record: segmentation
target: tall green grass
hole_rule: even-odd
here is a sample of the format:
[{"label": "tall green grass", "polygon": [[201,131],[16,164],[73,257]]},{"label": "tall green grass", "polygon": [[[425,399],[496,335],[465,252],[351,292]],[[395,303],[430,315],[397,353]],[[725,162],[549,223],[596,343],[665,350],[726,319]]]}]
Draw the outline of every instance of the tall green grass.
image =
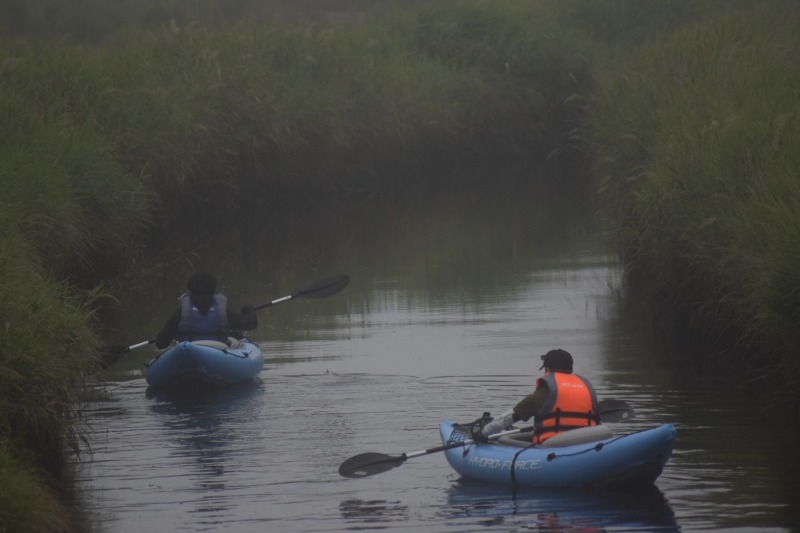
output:
[{"label": "tall green grass", "polygon": [[96,109],[111,89],[104,81],[103,65],[89,61],[77,51],[43,46],[18,44],[0,46],[0,116],[4,125],[0,128],[0,148],[5,155],[0,175],[2,185],[3,231],[19,235],[34,253],[57,275],[90,281],[123,268],[119,259],[129,254],[128,244],[139,239],[149,211],[148,194],[135,175],[126,172],[116,159],[118,148],[89,110]]},{"label": "tall green grass", "polygon": [[[212,209],[217,219],[236,218],[245,210],[269,205],[280,194],[313,194],[407,186],[418,169],[434,164],[447,168],[474,164],[477,159],[543,158],[565,148],[593,82],[590,65],[575,40],[560,29],[546,4],[525,4],[510,1],[456,3],[404,13],[355,27],[291,26],[266,23],[211,32],[200,27],[172,25],[146,41],[115,48],[90,48],[48,44],[7,46],[10,98],[58,136],[81,137],[97,166],[105,165],[107,179],[140,210],[116,209],[116,217],[143,218],[141,210],[153,214],[172,231],[203,224]],[[154,196],[151,204],[138,186]],[[109,198],[107,205],[119,206],[118,198]]]},{"label": "tall green grass", "polygon": [[0,528],[4,531],[66,531],[69,513],[58,497],[58,474],[64,467],[66,459],[78,452],[81,430],[77,418],[82,383],[87,374],[97,369],[98,341],[92,329],[91,301],[79,296],[67,285],[52,278],[29,250],[27,242],[17,235],[3,233],[0,237],[0,345],[0,480]]},{"label": "tall green grass", "polygon": [[796,51],[800,42],[796,29],[800,20],[800,8],[795,2],[769,1],[743,9],[731,10],[639,48],[623,68],[604,74],[587,123],[606,209],[619,226],[618,243],[633,277],[643,284],[653,300],[671,313],[677,310],[708,335],[757,358],[748,361],[755,368],[767,365],[787,378],[796,391],[800,376],[793,354],[800,344],[796,323],[800,315],[800,277],[797,267],[800,256],[800,221],[798,179],[800,172],[800,79]]},{"label": "tall green grass", "polygon": [[[246,211],[268,208],[271,203],[310,196],[328,197],[360,190],[390,190],[409,185],[417,169],[436,164],[443,168],[474,163],[482,158],[544,157],[563,145],[592,83],[589,64],[541,7],[505,1],[405,13],[356,26],[295,26],[272,23],[251,24],[215,31],[178,21],[156,32],[109,47],[72,45],[73,40],[0,42],[0,150],[5,156],[0,172],[0,300],[0,442],[9,452],[8,469],[29,462],[14,475],[36,481],[59,471],[65,454],[76,450],[80,381],[99,364],[91,308],[101,283],[123,272],[163,234],[168,241],[216,230]],[[19,508],[5,512],[15,530],[46,530],[57,518],[32,516],[22,503],[39,496],[33,493],[11,498]]]},{"label": "tall green grass", "polygon": [[718,16],[721,12],[753,5],[752,0],[662,0],[655,2],[643,2],[639,0],[560,0],[556,9],[560,23],[565,27],[585,33],[597,46],[610,48],[617,52],[633,51],[642,44],[679,30],[685,26],[699,23]]},{"label": "tall green grass", "polygon": [[32,468],[29,461],[17,457],[21,450],[0,439],[0,477],[2,484],[0,491],[0,531],[7,532],[44,533],[58,533],[70,531],[68,516],[70,512],[66,509],[55,491],[42,482],[41,473]]},{"label": "tall green grass", "polygon": [[6,0],[0,6],[0,38],[21,38],[35,40],[64,40],[84,44],[117,43],[140,39],[144,32],[158,30],[173,23],[183,26],[194,22],[214,30],[235,25],[246,21],[279,20],[283,22],[312,23],[342,23],[353,24],[362,22],[366,14],[379,14],[398,9],[405,9],[435,0],[194,0],[187,2],[183,0],[118,0],[112,2],[97,0]]},{"label": "tall green grass", "polygon": [[[267,21],[218,27],[192,23],[202,16],[171,17],[175,4],[118,3],[103,9],[148,8],[146,27],[160,29],[106,46],[75,46],[77,40],[0,42],[0,244],[0,442],[0,463],[27,479],[40,477],[41,469],[56,470],[75,438],[79,382],[98,365],[92,310],[101,283],[125,271],[140,254],[158,253],[151,245],[211,231],[248,213],[311,196],[326,198],[367,190],[387,193],[413,184],[430,188],[463,187],[454,168],[513,161],[580,160],[575,134],[581,132],[595,159],[603,208],[617,222],[620,248],[633,278],[646,279],[652,297],[666,306],[692,309],[692,317],[741,346],[759,348],[765,362],[800,384],[796,361],[771,355],[794,352],[798,344],[798,217],[796,213],[798,156],[797,6],[789,0],[751,2],[591,0],[490,1],[428,2],[422,8],[344,26],[290,25]],[[28,2],[24,17],[41,7],[40,28],[88,22],[85,18],[53,17],[52,2]],[[220,5],[210,1],[195,6],[207,15]],[[418,169],[441,169],[438,182],[427,181],[433,173]]]}]

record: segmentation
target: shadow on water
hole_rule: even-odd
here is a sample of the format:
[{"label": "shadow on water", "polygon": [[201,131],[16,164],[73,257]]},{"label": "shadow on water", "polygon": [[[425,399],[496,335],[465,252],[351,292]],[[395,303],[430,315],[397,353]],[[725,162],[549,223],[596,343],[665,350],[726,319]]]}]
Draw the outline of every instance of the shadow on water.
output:
[{"label": "shadow on water", "polygon": [[264,390],[259,380],[254,382],[230,387],[220,387],[197,390],[161,390],[148,387],[145,392],[146,399],[155,401],[150,410],[157,415],[195,415],[207,422],[220,422],[226,415],[235,413],[236,418],[240,417],[243,410],[247,412],[247,405],[251,403],[254,397]]},{"label": "shadow on water", "polygon": [[460,532],[470,527],[502,525],[503,531],[521,530],[587,532],[603,531],[608,528],[636,531],[680,531],[671,507],[657,486],[648,486],[632,491],[607,491],[555,489],[514,489],[458,480],[448,491],[447,497],[449,506],[444,517],[448,524],[458,526]]},{"label": "shadow on water", "polygon": [[246,385],[197,391],[160,391],[148,387],[145,396],[151,404],[149,410],[167,429],[169,452],[174,458],[174,466],[181,469],[180,475],[195,478],[192,490],[198,497],[192,501],[194,517],[206,517],[200,521],[210,525],[234,512],[227,493],[236,477],[234,470],[240,454],[245,453],[236,442],[241,436],[240,428],[252,420],[257,398],[264,390],[258,382]]},{"label": "shadow on water", "polygon": [[378,524],[382,524],[398,522],[407,522],[409,519],[409,506],[398,501],[389,501],[377,499],[373,500],[349,499],[341,501],[339,507],[342,517],[346,522],[361,525],[360,528],[364,529],[364,523],[374,527],[379,527]]}]

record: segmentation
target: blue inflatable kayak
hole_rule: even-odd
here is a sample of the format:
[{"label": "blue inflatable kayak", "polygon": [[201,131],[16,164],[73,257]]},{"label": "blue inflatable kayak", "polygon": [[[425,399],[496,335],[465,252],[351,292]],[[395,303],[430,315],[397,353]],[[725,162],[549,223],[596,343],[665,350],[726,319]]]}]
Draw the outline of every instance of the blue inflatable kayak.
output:
[{"label": "blue inflatable kayak", "polygon": [[676,436],[675,428],[669,424],[633,433],[615,436],[606,425],[575,429],[553,437],[540,446],[533,447],[531,434],[519,433],[515,435],[502,437],[497,442],[474,443],[467,428],[448,420],[441,423],[440,433],[443,446],[465,441],[465,445],[444,450],[450,466],[464,478],[499,484],[511,484],[535,487],[570,487],[651,485],[662,471],[671,454]]},{"label": "blue inflatable kayak", "polygon": [[224,386],[249,382],[260,373],[264,365],[264,356],[257,345],[244,339],[234,348],[217,341],[208,341],[180,342],[170,349],[164,352],[146,364],[146,381],[150,387],[161,389],[196,388],[211,386]]}]

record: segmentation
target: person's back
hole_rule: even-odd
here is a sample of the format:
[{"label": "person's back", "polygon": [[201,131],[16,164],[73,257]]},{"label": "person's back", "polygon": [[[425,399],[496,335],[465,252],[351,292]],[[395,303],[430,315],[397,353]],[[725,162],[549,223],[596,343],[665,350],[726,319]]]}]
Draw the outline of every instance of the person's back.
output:
[{"label": "person's back", "polygon": [[599,423],[597,401],[595,390],[588,380],[578,375],[572,373],[571,357],[566,351],[560,350],[569,357],[569,364],[549,368],[545,375],[537,380],[537,388],[546,387],[547,395],[544,399],[535,416],[533,443],[539,444],[561,432],[597,424]]},{"label": "person's back", "polygon": [[512,409],[491,421],[480,432],[486,437],[510,427],[517,421],[527,421],[534,416],[534,444],[540,444],[558,433],[581,427],[599,424],[599,418],[596,394],[592,385],[588,380],[573,373],[573,361],[570,353],[561,349],[554,349],[541,356],[542,364],[540,370],[545,369],[545,375],[537,379],[535,391],[524,398]]}]

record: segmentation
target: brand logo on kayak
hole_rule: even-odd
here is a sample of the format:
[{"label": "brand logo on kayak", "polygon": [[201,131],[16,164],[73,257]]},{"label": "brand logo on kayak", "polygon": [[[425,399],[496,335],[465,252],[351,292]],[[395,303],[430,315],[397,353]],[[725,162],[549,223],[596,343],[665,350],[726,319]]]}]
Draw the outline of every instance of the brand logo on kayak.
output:
[{"label": "brand logo on kayak", "polygon": [[[471,457],[468,462],[468,465],[486,469],[491,469],[510,470],[512,465],[512,461],[488,458],[475,457]],[[519,460],[514,463],[514,471],[527,470],[537,470],[541,469],[541,459],[532,459],[530,460]]]}]

